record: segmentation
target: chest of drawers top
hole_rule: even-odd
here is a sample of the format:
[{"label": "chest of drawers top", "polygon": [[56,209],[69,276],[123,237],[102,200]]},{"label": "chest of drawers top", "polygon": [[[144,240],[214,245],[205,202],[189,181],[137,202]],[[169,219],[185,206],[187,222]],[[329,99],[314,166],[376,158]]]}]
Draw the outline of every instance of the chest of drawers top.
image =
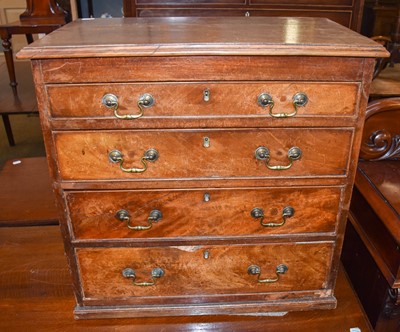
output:
[{"label": "chest of drawers top", "polygon": [[20,58],[40,59],[47,58],[113,57],[128,56],[163,56],[218,55],[254,55],[325,56],[372,57],[386,56],[385,50],[374,42],[338,24],[323,18],[242,17],[202,18],[169,17],[171,18],[134,18],[79,20],[62,27],[48,36],[24,48],[19,54]]}]

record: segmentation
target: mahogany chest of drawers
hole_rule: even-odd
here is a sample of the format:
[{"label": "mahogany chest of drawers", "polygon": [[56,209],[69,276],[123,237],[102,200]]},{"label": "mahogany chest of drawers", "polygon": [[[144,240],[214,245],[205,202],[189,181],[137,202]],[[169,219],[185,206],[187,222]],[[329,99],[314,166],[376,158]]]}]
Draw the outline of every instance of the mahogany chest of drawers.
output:
[{"label": "mahogany chest of drawers", "polygon": [[364,113],[375,57],[387,55],[381,46],[327,19],[247,18],[203,18],[131,19],[75,21],[24,49],[18,57],[31,58],[48,159],[61,216],[61,228],[74,282],[77,304],[75,313],[78,318],[218,314],[256,314],[335,307],[334,288],[358,153]]}]

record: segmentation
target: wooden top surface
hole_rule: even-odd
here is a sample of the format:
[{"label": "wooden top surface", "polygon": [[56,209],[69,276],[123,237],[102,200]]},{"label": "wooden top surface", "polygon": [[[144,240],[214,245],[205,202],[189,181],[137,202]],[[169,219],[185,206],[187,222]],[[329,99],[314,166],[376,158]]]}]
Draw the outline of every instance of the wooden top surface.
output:
[{"label": "wooden top surface", "polygon": [[302,312],[292,312],[280,317],[256,316],[206,316],[114,319],[74,320],[73,311],[75,304],[71,280],[58,226],[37,226],[35,227],[0,227],[1,260],[0,281],[0,331],[7,331],[84,331],[133,331],[137,332],[168,331],[257,331],[293,331],[297,329],[311,331],[347,331],[357,327],[362,331],[372,331],[357,298],[342,269],[340,269],[336,289],[338,308],[333,310],[318,310]]},{"label": "wooden top surface", "polygon": [[285,55],[326,56],[375,57],[384,57],[389,55],[382,46],[361,35],[325,18],[254,17],[167,17],[165,18],[122,18],[78,20],[64,26],[21,50],[17,57],[35,59],[46,58],[136,56],[210,55]]}]

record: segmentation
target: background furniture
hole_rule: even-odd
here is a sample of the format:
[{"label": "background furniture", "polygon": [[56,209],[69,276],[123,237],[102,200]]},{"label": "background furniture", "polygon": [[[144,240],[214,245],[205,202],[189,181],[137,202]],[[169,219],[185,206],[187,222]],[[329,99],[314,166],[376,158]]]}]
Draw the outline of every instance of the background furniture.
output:
[{"label": "background furniture", "polygon": [[3,122],[6,132],[9,145],[14,147],[15,143],[13,133],[9,118],[9,115],[16,114],[24,114],[37,113],[38,111],[35,92],[33,82],[30,63],[26,62],[15,62],[15,71],[19,74],[20,80],[19,91],[17,95],[13,95],[9,88],[9,83],[6,64],[4,63],[0,65],[0,113],[2,116]]},{"label": "background furniture", "polygon": [[273,16],[296,17],[325,17],[337,22],[356,31],[360,31],[363,11],[364,0],[289,0],[285,1],[269,0],[233,0],[228,2],[224,0],[196,0],[198,1],[186,0],[168,1],[162,0],[124,0],[124,16],[131,17],[180,16]]},{"label": "background furniture", "polygon": [[368,99],[364,89],[370,83],[375,57],[387,54],[383,47],[329,20],[318,18],[296,18],[227,17],[223,18],[135,19],[115,19],[76,21],[58,31],[58,39],[49,44],[46,37],[19,53],[19,57],[32,59],[47,152],[62,217],[61,226],[74,279],[77,299],[77,318],[234,314],[334,308],[336,304],[334,293],[344,229],[361,135],[362,115]]},{"label": "background furniture", "polygon": [[[391,13],[394,18],[392,24],[390,25],[391,29],[386,35],[380,34],[372,36],[372,39],[383,44],[387,48],[390,53],[390,57],[386,58],[379,59],[377,63],[375,72],[374,73],[374,77],[378,76],[380,72],[388,66],[393,67],[395,63],[400,63],[400,3],[395,6],[389,7]],[[382,19],[380,20],[376,19],[375,24],[376,22],[377,27],[374,32],[379,32],[379,27],[386,21]],[[382,7],[386,9],[388,7]]]},{"label": "background furniture", "polygon": [[371,322],[376,331],[400,331],[400,295],[399,291],[400,283],[400,175],[400,97],[373,101],[368,106],[362,145],[360,155],[362,159],[359,163],[357,171],[354,190],[350,208],[349,220],[343,249],[342,260],[352,282]]},{"label": "background furniture", "polygon": [[68,13],[61,9],[55,0],[27,0],[27,7],[24,13],[20,14],[20,20],[6,24],[0,25],[0,33],[9,75],[10,83],[14,95],[17,95],[17,85],[13,57],[12,46],[11,41],[12,35],[18,34],[22,34],[26,35],[28,44],[33,42],[32,34],[42,33],[47,34],[58,28],[67,22]]}]

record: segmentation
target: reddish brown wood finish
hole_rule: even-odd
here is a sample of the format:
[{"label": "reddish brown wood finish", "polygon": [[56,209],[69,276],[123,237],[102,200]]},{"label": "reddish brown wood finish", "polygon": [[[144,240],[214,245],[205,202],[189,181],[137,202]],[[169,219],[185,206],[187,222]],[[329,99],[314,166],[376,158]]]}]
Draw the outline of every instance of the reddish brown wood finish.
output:
[{"label": "reddish brown wood finish", "polygon": [[[84,302],[86,304],[124,305],[129,304],[140,305],[161,304],[168,300],[177,303],[216,303],[220,302],[281,300],[292,296],[287,292],[308,291],[315,296],[327,297],[331,292],[326,289],[333,243],[310,243],[304,244],[283,244],[248,246],[235,245],[223,246],[184,246],[145,248],[76,249],[81,274]],[[123,278],[122,271],[126,268],[134,269],[136,276],[135,282],[151,282],[151,272],[155,267],[163,268],[165,275],[157,279],[153,287],[134,286],[132,278]],[[255,264],[261,268],[260,279],[275,278],[277,265],[284,264],[288,267],[288,271],[280,275],[278,282],[262,283],[257,282],[257,275],[249,275],[248,267]],[[209,258],[203,258],[207,250]]]},{"label": "reddish brown wood finish", "polygon": [[363,143],[361,147],[360,157],[366,160],[375,160],[398,159],[400,158],[400,148],[399,144],[400,136],[400,121],[398,121],[400,114],[400,97],[395,98],[388,98],[371,102],[367,107],[365,126],[363,134]]},{"label": "reddish brown wood finish", "polygon": [[[77,240],[104,239],[120,239],[124,238],[153,240],[160,243],[165,238],[175,238],[178,242],[181,237],[201,238],[205,240],[209,238],[239,236],[260,237],[281,234],[289,234],[318,233],[333,233],[335,229],[340,198],[340,188],[278,188],[236,189],[218,190],[213,189],[182,191],[137,191],[93,192],[71,192],[66,195],[74,236]],[[161,211],[163,215],[160,221],[153,224],[152,229],[139,231],[129,229],[126,222],[122,222],[115,216],[120,209],[126,209],[131,215],[132,225],[147,226],[149,213],[155,209]],[[293,207],[295,211],[293,216],[286,219],[285,224],[279,227],[261,226],[260,219],[256,219],[251,216],[251,211],[255,208],[262,208],[265,215],[264,223],[273,222],[277,224],[283,221],[282,215],[283,209],[288,206]],[[209,201],[204,201],[205,194],[209,194]],[[191,202],[190,208],[187,207],[187,202]]]},{"label": "reddish brown wood finish", "polygon": [[305,17],[325,17],[337,22],[356,31],[360,31],[364,2],[364,0],[314,0],[310,1],[300,0],[286,0],[278,2],[274,0],[198,0],[194,1],[190,0],[165,1],[157,0],[124,0],[124,13],[125,17],[172,16],[172,17],[183,16],[206,16],[210,17],[215,16],[261,16],[274,17],[278,16]]},{"label": "reddish brown wood finish", "polygon": [[26,23],[35,24],[59,24],[61,25],[66,23],[66,18],[67,14],[58,4],[55,0],[26,0],[27,7],[24,13],[20,14],[20,20]]},{"label": "reddish brown wood finish", "polygon": [[[32,58],[39,107],[51,172],[59,203],[63,208],[61,226],[67,254],[72,271],[78,306],[75,313],[79,318],[170,315],[235,314],[330,308],[335,307],[334,291],[346,218],[361,138],[363,119],[375,56],[386,54],[380,46],[324,19],[250,19],[231,18],[227,19],[178,19],[96,20],[73,23],[22,51],[20,56]],[[171,91],[171,83],[197,87],[207,81],[213,88],[211,97],[220,100],[215,116],[204,119],[198,116],[200,110],[182,111],[186,106],[182,99],[167,98],[172,106],[163,118],[141,118],[131,121],[113,120],[84,111],[85,117],[52,118],[48,89],[54,89],[50,94],[54,106],[54,90],[79,85],[90,88],[129,82],[133,84],[160,85],[162,92]],[[134,239],[119,231],[104,230],[110,237],[88,230],[85,219],[98,211],[103,215],[114,214],[118,197],[128,194],[121,200],[130,203],[132,190],[136,195],[145,194],[135,200],[143,208],[163,202],[158,193],[183,193],[170,196],[176,219],[181,211],[201,209],[200,217],[207,220],[200,231],[195,231],[196,216],[169,232],[155,227],[167,225],[168,207],[164,219],[153,225],[159,237]],[[257,116],[253,119],[242,117],[239,104],[224,91],[227,85],[239,84],[251,90],[261,82],[277,88],[276,105],[288,103],[287,89],[304,87],[310,94],[310,107],[315,103],[321,105],[296,117],[277,119],[265,116],[265,123]],[[229,285],[229,280],[217,273],[219,268],[232,265],[234,270],[249,256],[262,262],[277,264],[286,257],[296,272],[276,297],[233,287],[228,295],[217,295],[220,286],[201,292],[213,280],[215,285]],[[297,209],[316,222],[312,235],[302,226],[295,226],[288,220],[289,230],[271,235],[248,234],[244,224],[238,230],[226,223],[217,231],[211,230],[234,211],[244,211],[247,220],[251,201],[263,206],[269,198],[272,208],[264,208],[270,214],[279,214],[283,197],[293,198],[300,189]],[[161,306],[150,306],[144,290],[138,297],[121,294],[112,278],[121,278],[121,268],[115,266],[115,262],[125,263],[133,255],[144,262],[178,266],[182,274],[156,299]],[[159,159],[148,163],[148,169],[142,174],[126,174],[107,157],[112,149],[119,149],[124,155],[124,167],[137,167],[144,152],[150,148],[159,150]],[[269,170],[263,161],[255,160],[255,149],[263,144],[271,151],[271,165],[288,165],[288,149],[299,146],[304,154],[286,171]],[[209,245],[221,260],[190,260],[190,248]],[[220,194],[222,203],[211,201],[219,212],[210,210],[193,195],[204,191]],[[189,294],[199,294],[198,303],[182,306],[180,296],[186,292],[185,286],[190,288]],[[321,91],[332,84],[342,96],[327,91],[328,100],[314,90],[322,86]],[[110,298],[98,297],[106,289],[113,297],[123,299],[117,306]],[[334,190],[336,196],[328,203],[325,190]],[[244,109],[249,113],[255,103],[254,99]],[[210,147],[204,147],[204,137],[210,138]],[[73,239],[76,226],[81,238]],[[335,108],[331,107],[333,98],[339,99]],[[94,102],[88,98],[89,110],[93,109]],[[150,285],[149,292],[157,293],[156,287]],[[313,213],[322,210],[321,216],[312,217]],[[121,94],[134,92],[127,87]],[[266,194],[254,194],[258,190],[265,190]],[[221,254],[232,250],[232,256]],[[105,267],[111,271],[102,276]],[[189,253],[177,248],[189,248]],[[232,278],[242,278],[235,272]],[[187,273],[193,268],[198,273]]]},{"label": "reddish brown wood finish", "polygon": [[[41,226],[39,227],[20,227],[0,228],[1,255],[0,312],[0,329],[6,331],[17,331],[26,330],[29,325],[30,330],[51,331],[67,330],[72,331],[108,331],[113,328],[120,331],[157,332],[161,330],[174,332],[201,329],[205,331],[273,331],[288,332],[299,326],[306,326],[308,330],[321,331],[346,331],[351,327],[357,326],[363,331],[372,331],[355,294],[348,281],[343,269],[339,271],[336,293],[339,304],[335,310],[320,310],[291,312],[279,316],[245,315],[217,315],[145,318],[80,320],[74,320],[72,309],[75,304],[73,289],[58,226]],[[153,306],[157,311],[160,306]]]},{"label": "reddish brown wood finish", "polygon": [[[358,85],[353,83],[346,84],[322,83],[306,84],[302,82],[280,83],[269,82],[245,85],[241,82],[221,84],[202,82],[204,83],[136,84],[84,85],[48,86],[51,116],[57,118],[80,118],[103,117],[114,118],[113,109],[108,108],[101,102],[104,95],[113,93],[118,99],[118,114],[123,115],[140,113],[137,104],[141,96],[147,93],[154,97],[154,105],[145,109],[145,117],[152,117],[156,122],[168,117],[179,118],[194,117],[199,118],[222,117],[268,117],[270,106],[262,107],[257,103],[258,96],[263,93],[268,93],[274,101],[273,113],[294,113],[293,98],[298,93],[305,93],[310,101],[303,107],[298,107],[296,118],[313,116],[350,117],[354,115],[357,97]],[[204,101],[204,90],[209,92],[209,101]]]},{"label": "reddish brown wood finish", "polygon": [[400,98],[389,98],[371,102],[368,106],[360,155],[365,160],[359,161],[349,219],[351,223],[346,231],[346,243],[343,255],[345,265],[353,282],[357,283],[356,290],[372,324],[376,331],[397,331],[400,326],[400,299],[399,295],[400,279],[400,256],[399,252],[400,236],[400,205],[399,201],[400,189],[399,144],[400,124],[399,120]]},{"label": "reddish brown wood finish", "polygon": [[[54,139],[57,152],[60,177],[64,180],[88,180],[143,179],[156,180],[161,179],[226,178],[277,177],[300,176],[304,177],[315,176],[346,176],[348,166],[348,158],[353,134],[351,130],[311,128],[305,132],[300,129],[279,129],[198,131],[171,131],[167,130],[130,132],[120,131],[84,132],[55,132]],[[116,149],[123,154],[123,167],[144,169],[140,161],[146,150],[152,148],[158,151],[159,157],[155,162],[147,161],[148,169],[142,173],[126,173],[121,170],[118,163],[112,163],[109,159],[109,153]],[[255,152],[261,146],[267,147],[270,152],[269,166],[290,166],[288,151],[293,147],[299,147],[302,152],[301,159],[293,161],[293,166],[286,170],[271,170],[267,168],[266,161],[256,159]],[[208,137],[211,145],[207,148],[203,147],[204,137]],[[340,145],[342,149],[335,149],[336,144]]]},{"label": "reddish brown wood finish", "polygon": [[41,157],[35,158],[26,158],[10,160],[3,165],[0,171],[0,200],[1,204],[0,213],[0,226],[14,226],[35,225],[58,224],[58,212],[55,205],[55,198],[52,190],[46,162],[45,158]]},{"label": "reddish brown wood finish", "polygon": [[[271,62],[266,68],[274,68],[274,73],[292,73],[292,80],[300,79],[299,73],[311,70],[308,74],[312,76],[323,59],[323,69],[339,74],[346,73],[345,68],[351,68],[351,60],[340,57],[386,57],[390,54],[379,44],[327,19],[319,18],[299,18],[277,17],[267,19],[259,17],[247,18],[233,17],[219,18],[183,17],[181,18],[139,18],[134,20],[126,18],[107,20],[84,20],[70,23],[68,28],[59,30],[32,46],[28,46],[19,52],[18,58],[45,59],[63,59],[76,58],[71,63],[67,60],[53,69],[54,79],[60,84],[59,77],[75,63],[77,67],[74,75],[75,81],[87,82],[84,72],[93,70],[98,63],[89,59],[85,60],[80,58],[97,57],[150,57],[150,59],[143,59],[144,63],[161,61],[164,71],[153,75],[154,69],[142,67],[138,70],[125,68],[126,60],[119,59],[121,67],[111,66],[107,67],[107,59],[98,59],[103,65],[94,74],[98,83],[98,75],[102,75],[102,82],[116,81],[113,77],[125,72],[125,76],[130,75],[130,81],[137,75],[142,76],[149,73],[155,82],[162,78],[164,73],[171,80],[174,74],[180,74],[181,69],[170,72],[169,59],[158,59],[163,56],[185,56],[179,59],[179,66],[192,62],[191,56],[200,55],[207,57],[211,55],[221,55],[219,69],[225,69],[225,73],[238,74],[235,80],[245,80],[248,67],[267,76],[266,69],[261,67],[255,68],[252,60],[257,60],[257,55],[271,56],[323,56],[308,68],[303,68],[303,58],[292,59],[289,57],[285,70],[277,64],[263,59],[265,63]],[[207,75],[215,69],[202,60],[197,68],[193,62],[191,79],[197,81],[201,80],[201,76],[193,75],[204,71],[207,80],[212,79]],[[326,62],[332,57],[339,57],[335,62],[346,66],[339,71],[339,67],[331,68],[331,64]],[[241,63],[237,57],[233,63],[228,55],[252,56],[250,61],[248,57],[243,57]],[[333,80],[327,72],[322,78],[314,77],[315,80]],[[217,79],[221,81],[231,78],[220,75]],[[128,62],[134,62],[141,59],[127,59]],[[171,58],[171,65],[177,59]],[[356,68],[352,69],[362,75]],[[250,76],[249,81],[256,77]],[[272,76],[265,79],[274,79]],[[279,76],[281,80],[286,78]]]}]

